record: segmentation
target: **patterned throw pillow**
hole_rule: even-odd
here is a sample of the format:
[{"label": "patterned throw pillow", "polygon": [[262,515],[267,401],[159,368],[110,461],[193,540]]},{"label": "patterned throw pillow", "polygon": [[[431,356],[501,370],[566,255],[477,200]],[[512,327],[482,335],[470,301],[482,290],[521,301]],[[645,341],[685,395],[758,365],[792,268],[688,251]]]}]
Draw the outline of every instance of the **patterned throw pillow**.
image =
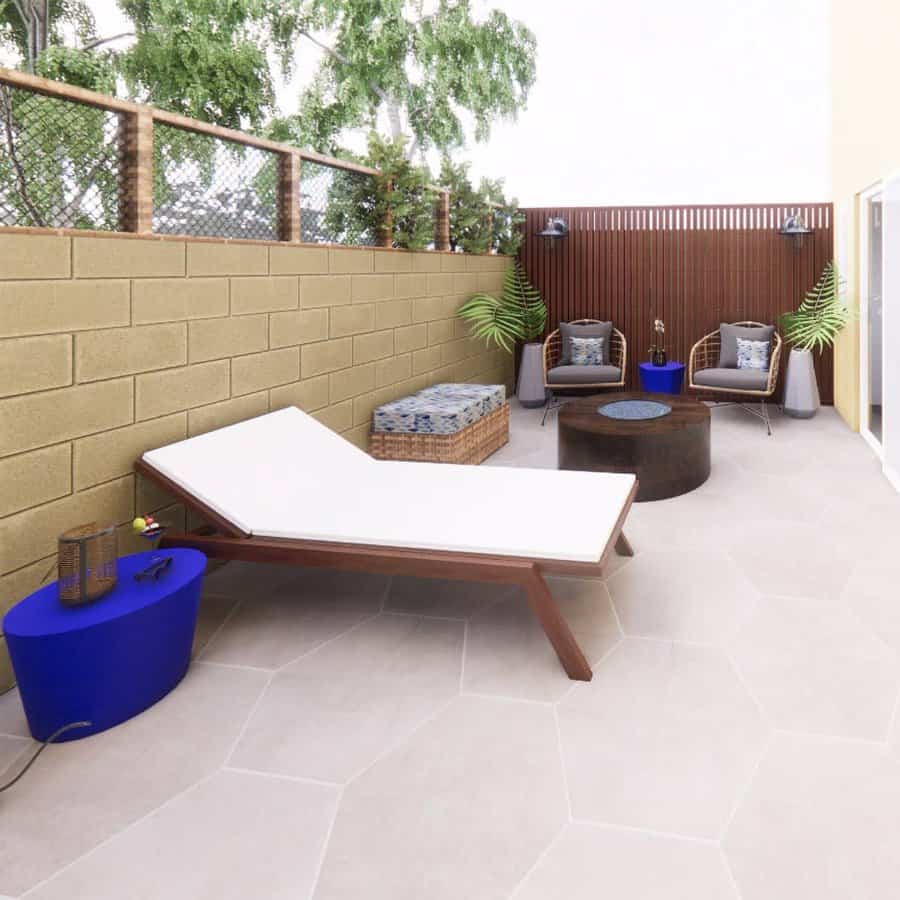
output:
[{"label": "patterned throw pillow", "polygon": [[768,371],[769,365],[769,342],[737,338],[737,368]]},{"label": "patterned throw pillow", "polygon": [[570,337],[571,355],[571,364],[576,366],[603,365],[603,356],[604,338],[598,337],[588,337],[582,338]]}]

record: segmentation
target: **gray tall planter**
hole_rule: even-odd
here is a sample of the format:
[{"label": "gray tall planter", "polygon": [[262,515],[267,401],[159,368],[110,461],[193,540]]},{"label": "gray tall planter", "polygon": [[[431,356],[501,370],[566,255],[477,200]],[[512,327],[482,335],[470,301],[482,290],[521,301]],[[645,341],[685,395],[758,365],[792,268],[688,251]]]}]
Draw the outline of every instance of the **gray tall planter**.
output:
[{"label": "gray tall planter", "polygon": [[820,400],[813,360],[812,350],[791,349],[788,361],[784,394],[784,413],[795,418],[810,418],[815,415],[820,405]]},{"label": "gray tall planter", "polygon": [[542,351],[543,347],[542,343],[533,342],[524,345],[520,361],[516,393],[518,399],[522,406],[532,408],[544,405],[546,398],[543,377]]}]

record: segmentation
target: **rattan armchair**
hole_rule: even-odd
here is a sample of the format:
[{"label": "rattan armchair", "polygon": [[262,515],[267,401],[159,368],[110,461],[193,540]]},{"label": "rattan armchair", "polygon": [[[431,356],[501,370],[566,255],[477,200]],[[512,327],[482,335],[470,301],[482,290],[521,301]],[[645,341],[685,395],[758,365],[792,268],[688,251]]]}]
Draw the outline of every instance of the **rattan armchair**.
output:
[{"label": "rattan armchair", "polygon": [[[688,376],[688,389],[697,392],[759,399],[760,411],[749,406],[743,400],[716,401],[717,405],[736,405],[763,420],[767,428],[767,433],[771,435],[771,424],[766,401],[773,395],[776,389],[783,341],[777,331],[773,332],[768,373],[756,372],[752,370],[720,369],[721,336],[718,329],[706,335],[694,344],[690,354]],[[768,326],[757,322],[743,321],[732,324],[740,327],[763,328]]]},{"label": "rattan armchair", "polygon": [[[544,385],[549,397],[542,420],[543,425],[550,410],[560,405],[557,393],[591,393],[603,390],[624,388],[627,357],[627,342],[622,332],[613,327],[610,338],[609,357],[609,366],[564,367],[568,368],[584,368],[583,376],[585,380],[557,380],[554,375],[554,370],[559,371],[563,348],[560,330],[556,329],[548,335],[543,346],[543,371]],[[574,325],[602,324],[601,320],[591,319],[579,319],[568,323]],[[582,373],[573,373],[576,377]],[[598,379],[598,375],[603,375],[602,379]]]}]

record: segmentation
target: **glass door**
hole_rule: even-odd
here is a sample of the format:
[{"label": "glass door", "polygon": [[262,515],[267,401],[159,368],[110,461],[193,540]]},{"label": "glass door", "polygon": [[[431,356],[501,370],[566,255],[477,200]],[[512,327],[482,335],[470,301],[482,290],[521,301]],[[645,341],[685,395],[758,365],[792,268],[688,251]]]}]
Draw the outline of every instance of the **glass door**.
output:
[{"label": "glass door", "polygon": [[882,195],[880,187],[862,196],[861,223],[862,227],[860,287],[861,309],[861,431],[880,454],[883,443],[884,417],[884,323],[883,312],[884,278],[883,205]]}]

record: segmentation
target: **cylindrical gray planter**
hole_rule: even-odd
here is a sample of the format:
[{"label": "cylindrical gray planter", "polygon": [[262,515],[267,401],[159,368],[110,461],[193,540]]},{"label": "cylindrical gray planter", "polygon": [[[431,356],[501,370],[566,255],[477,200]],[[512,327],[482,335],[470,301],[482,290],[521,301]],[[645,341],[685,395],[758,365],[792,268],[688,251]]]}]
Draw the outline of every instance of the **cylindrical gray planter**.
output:
[{"label": "cylindrical gray planter", "polygon": [[812,350],[791,349],[789,356],[784,393],[784,413],[795,418],[810,418],[815,415],[820,405],[820,400],[813,360]]},{"label": "cylindrical gray planter", "polygon": [[543,380],[542,343],[526,343],[522,350],[519,369],[516,394],[521,405],[529,408],[540,407],[546,402],[546,394]]}]

